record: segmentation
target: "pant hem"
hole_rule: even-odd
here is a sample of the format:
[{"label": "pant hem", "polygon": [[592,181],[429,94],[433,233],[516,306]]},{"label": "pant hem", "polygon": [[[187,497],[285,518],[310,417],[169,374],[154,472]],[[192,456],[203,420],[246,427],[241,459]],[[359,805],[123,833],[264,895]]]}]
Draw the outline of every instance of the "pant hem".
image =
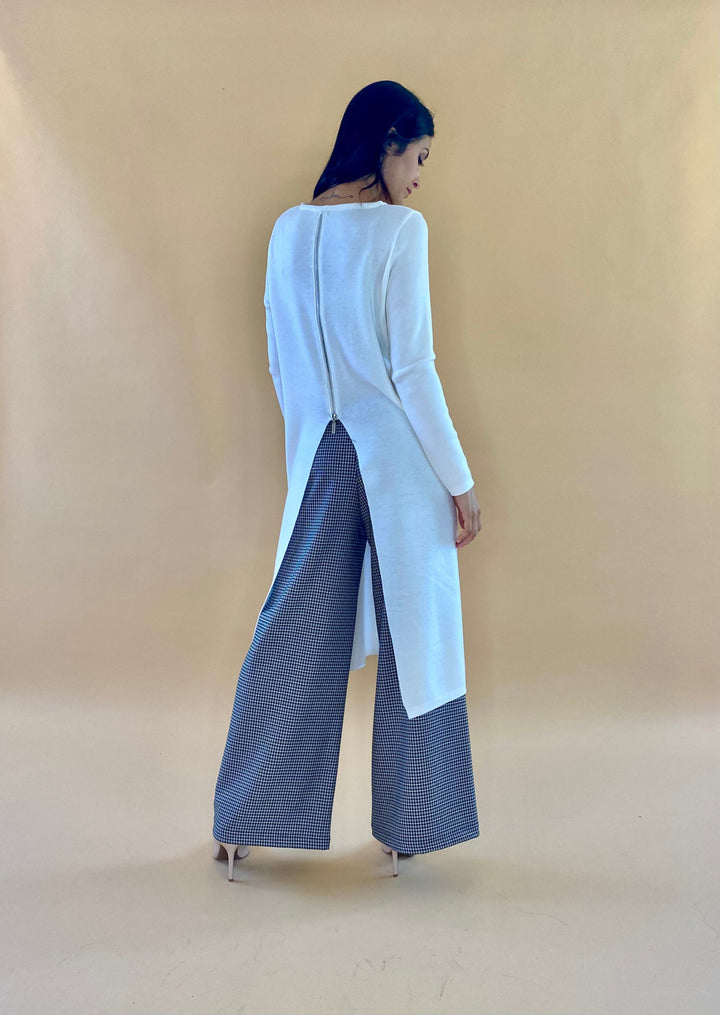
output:
[{"label": "pant hem", "polygon": [[325,850],[330,848],[330,840],[299,841],[295,840],[289,840],[285,837],[268,835],[264,836],[253,833],[243,837],[241,833],[237,834],[233,833],[231,839],[223,839],[213,832],[214,839],[219,842],[224,841],[230,842],[234,841],[237,845],[264,846],[282,848]]},{"label": "pant hem", "polygon": [[374,827],[372,831],[374,838],[400,853],[413,854],[421,854],[441,850],[479,837],[479,827],[471,831],[463,831],[441,839],[437,839],[432,843],[413,844],[411,840],[405,839],[396,839],[392,837],[384,838]]}]

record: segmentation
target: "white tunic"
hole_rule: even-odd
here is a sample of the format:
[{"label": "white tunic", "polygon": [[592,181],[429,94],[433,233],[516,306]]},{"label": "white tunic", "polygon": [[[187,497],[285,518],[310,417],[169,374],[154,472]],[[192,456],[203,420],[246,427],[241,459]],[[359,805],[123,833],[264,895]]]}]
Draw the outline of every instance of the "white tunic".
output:
[{"label": "white tunic", "polygon": [[[321,207],[305,203],[289,208],[277,218],[269,241],[265,295],[269,367],[285,423],[287,490],[273,577],[274,581],[293,531],[317,447],[334,412],[354,442],[369,507],[402,700],[409,718],[414,718],[466,693],[464,648],[453,495],[469,490],[474,481],[449,413],[434,362],[428,259],[428,226],[418,209],[378,201]],[[373,599],[369,542],[362,567],[350,670],[364,667],[368,655],[377,654],[379,646]]]}]

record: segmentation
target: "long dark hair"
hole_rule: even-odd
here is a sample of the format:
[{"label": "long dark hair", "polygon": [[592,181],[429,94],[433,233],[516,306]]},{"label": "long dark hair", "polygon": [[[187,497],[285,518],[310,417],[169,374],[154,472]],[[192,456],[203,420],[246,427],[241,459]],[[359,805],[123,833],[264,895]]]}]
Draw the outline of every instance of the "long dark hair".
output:
[{"label": "long dark hair", "polygon": [[332,187],[373,174],[373,178],[362,190],[369,189],[379,182],[381,192],[388,203],[393,203],[386,186],[382,171],[382,160],[387,151],[402,156],[410,143],[424,136],[434,136],[434,116],[415,94],[395,81],[381,80],[369,84],[354,95],[344,112],[331,155],[314,189],[313,198]]}]

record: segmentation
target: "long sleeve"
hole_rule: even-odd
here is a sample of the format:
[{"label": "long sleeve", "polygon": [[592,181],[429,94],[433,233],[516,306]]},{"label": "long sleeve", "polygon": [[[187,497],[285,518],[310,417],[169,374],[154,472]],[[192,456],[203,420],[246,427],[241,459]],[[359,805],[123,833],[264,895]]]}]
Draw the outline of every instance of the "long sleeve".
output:
[{"label": "long sleeve", "polygon": [[391,368],[391,378],[409,420],[431,465],[439,478],[453,496],[467,491],[475,484],[448,409],[441,382],[435,367],[429,280],[428,241],[428,226],[421,212],[416,212],[402,225],[396,243],[388,278],[386,302],[386,318]]},{"label": "long sleeve", "polygon": [[277,349],[276,336],[273,318],[266,285],[264,301],[266,316],[266,328],[268,347],[268,351],[269,371],[272,378],[281,412],[284,418],[285,412],[281,377],[280,373]]}]

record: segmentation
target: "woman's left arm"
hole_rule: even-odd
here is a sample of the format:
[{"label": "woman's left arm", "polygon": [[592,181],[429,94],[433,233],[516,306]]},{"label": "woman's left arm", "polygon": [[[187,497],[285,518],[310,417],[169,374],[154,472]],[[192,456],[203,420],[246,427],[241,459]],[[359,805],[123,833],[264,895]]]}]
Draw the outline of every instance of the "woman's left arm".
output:
[{"label": "woman's left arm", "polygon": [[284,419],[284,403],[275,329],[269,297],[269,269],[266,276],[264,299],[266,318],[266,327],[268,350],[269,371],[272,378],[281,412]]}]

